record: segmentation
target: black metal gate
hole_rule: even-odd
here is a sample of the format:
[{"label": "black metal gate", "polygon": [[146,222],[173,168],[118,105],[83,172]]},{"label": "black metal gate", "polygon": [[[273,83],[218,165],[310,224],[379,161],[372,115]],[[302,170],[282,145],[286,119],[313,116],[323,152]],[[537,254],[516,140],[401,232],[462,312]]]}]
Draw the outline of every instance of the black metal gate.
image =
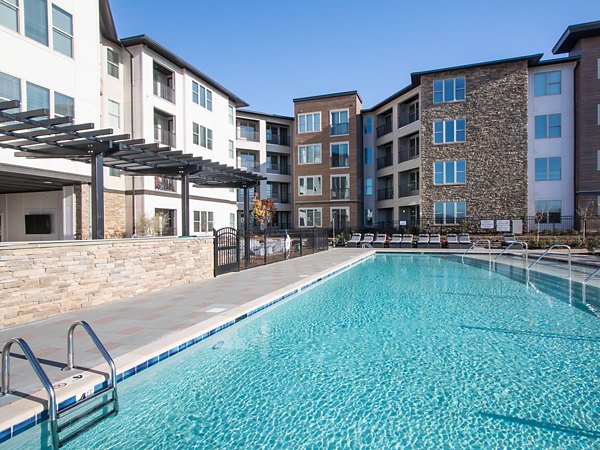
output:
[{"label": "black metal gate", "polygon": [[239,238],[237,230],[231,227],[227,227],[218,230],[214,230],[214,275],[216,276],[226,273],[240,270],[240,251]]}]

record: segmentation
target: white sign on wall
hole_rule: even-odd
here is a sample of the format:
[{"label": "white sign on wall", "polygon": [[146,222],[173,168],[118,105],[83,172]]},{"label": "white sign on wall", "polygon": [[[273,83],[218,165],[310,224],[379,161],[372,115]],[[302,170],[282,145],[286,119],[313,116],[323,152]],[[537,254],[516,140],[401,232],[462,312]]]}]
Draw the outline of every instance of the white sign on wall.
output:
[{"label": "white sign on wall", "polygon": [[480,224],[480,228],[483,229],[493,229],[494,227],[494,220],[481,220]]},{"label": "white sign on wall", "polygon": [[496,230],[500,232],[510,232],[510,220],[497,220],[496,223]]}]

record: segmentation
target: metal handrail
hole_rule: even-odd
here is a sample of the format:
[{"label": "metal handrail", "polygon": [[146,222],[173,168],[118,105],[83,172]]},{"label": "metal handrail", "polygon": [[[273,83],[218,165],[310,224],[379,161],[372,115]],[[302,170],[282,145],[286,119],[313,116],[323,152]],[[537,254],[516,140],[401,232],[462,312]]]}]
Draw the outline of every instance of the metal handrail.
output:
[{"label": "metal handrail", "polygon": [[511,243],[510,243],[506,249],[505,249],[492,260],[493,264],[495,265],[497,259],[501,257],[504,254],[514,245],[521,245],[522,249],[524,248],[525,250],[525,265],[528,266],[528,245],[526,242],[516,241]]},{"label": "metal handrail", "polygon": [[539,257],[530,265],[527,268],[528,271],[534,266],[552,250],[556,248],[565,248],[569,250],[568,256],[569,274],[569,280],[571,280],[572,279],[571,274],[572,276],[571,265],[571,247],[565,244],[555,244],[550,247]]},{"label": "metal handrail", "polygon": [[489,239],[480,239],[473,243],[463,254],[461,258],[463,265],[464,263],[464,258],[465,256],[468,252],[476,247],[478,243],[485,242],[488,244],[488,250],[489,260],[490,264],[492,262],[491,255],[491,243]]},{"label": "metal handrail", "polygon": [[53,385],[29,346],[22,338],[12,338],[5,343],[2,352],[2,376],[0,397],[9,394],[10,390],[10,350],[13,344],[18,344],[22,351],[25,357],[30,363],[48,395],[49,399],[49,406],[48,410],[51,427],[53,448],[58,450],[59,444],[57,421],[57,404],[55,391]]},{"label": "metal handrail", "polygon": [[600,266],[599,268],[595,270],[595,271],[585,278],[585,279],[582,283],[582,301],[583,303],[587,303],[586,298],[586,291],[587,283],[593,278],[597,275],[600,274]]},{"label": "metal handrail", "polygon": [[115,412],[118,412],[118,402],[116,384],[116,367],[112,358],[89,324],[85,321],[76,321],[69,327],[67,338],[67,367],[62,370],[67,371],[74,369],[74,331],[78,326],[82,326],[109,366],[111,374],[110,386],[114,389],[114,406]]}]

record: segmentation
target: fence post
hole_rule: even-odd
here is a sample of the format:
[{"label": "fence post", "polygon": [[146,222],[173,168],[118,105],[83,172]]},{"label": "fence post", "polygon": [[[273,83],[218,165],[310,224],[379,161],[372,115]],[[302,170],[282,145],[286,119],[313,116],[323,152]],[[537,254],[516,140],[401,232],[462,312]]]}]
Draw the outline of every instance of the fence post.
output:
[{"label": "fence post", "polygon": [[316,228],[313,227],[312,246],[312,251],[313,255],[315,253],[316,241]]},{"label": "fence post", "polygon": [[303,256],[303,250],[302,233],[302,228],[300,228],[300,256]]},{"label": "fence post", "polygon": [[213,241],[214,261],[213,276],[215,277],[217,276],[218,258],[218,249],[217,236],[217,232],[218,231],[213,228]]},{"label": "fence post", "polygon": [[265,227],[264,234],[264,265],[267,265],[267,230]]}]

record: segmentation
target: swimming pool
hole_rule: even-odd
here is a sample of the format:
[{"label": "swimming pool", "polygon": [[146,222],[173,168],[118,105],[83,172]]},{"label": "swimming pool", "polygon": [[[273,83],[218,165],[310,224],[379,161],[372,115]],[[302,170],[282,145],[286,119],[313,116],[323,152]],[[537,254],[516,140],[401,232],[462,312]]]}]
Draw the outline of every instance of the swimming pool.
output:
[{"label": "swimming pool", "polygon": [[[600,319],[582,309],[571,307],[564,298],[556,298],[482,267],[461,264],[453,257],[421,255],[380,255],[215,335],[120,384],[121,413],[68,444],[67,449],[114,448],[377,448],[404,447],[531,448],[592,448],[600,444]],[[39,447],[40,427],[35,427],[3,444],[15,448]]]}]

